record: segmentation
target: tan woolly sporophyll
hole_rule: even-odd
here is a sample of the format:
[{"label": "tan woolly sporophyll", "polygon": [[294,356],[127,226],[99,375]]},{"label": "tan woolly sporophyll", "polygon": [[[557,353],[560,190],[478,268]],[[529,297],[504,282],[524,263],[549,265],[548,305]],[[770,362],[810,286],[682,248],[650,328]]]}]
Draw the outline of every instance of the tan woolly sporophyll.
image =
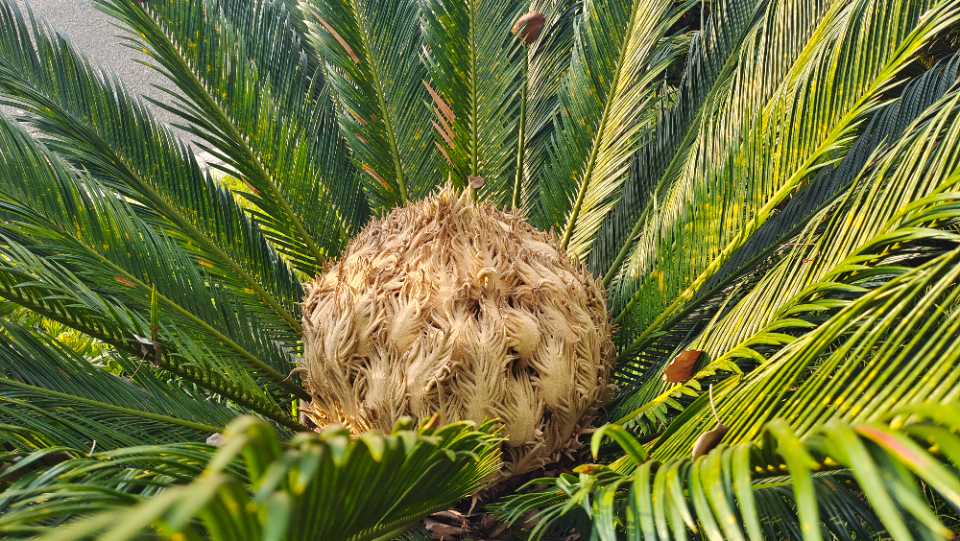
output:
[{"label": "tan woolly sporophyll", "polygon": [[437,414],[441,423],[499,417],[505,428],[504,476],[525,472],[547,463],[578,446],[576,438],[587,427],[610,390],[607,382],[612,369],[614,353],[604,288],[582,265],[563,252],[552,235],[534,229],[521,218],[475,202],[468,189],[459,195],[448,186],[435,196],[403,208],[371,224],[352,240],[339,262],[307,286],[304,305],[304,386],[314,399],[303,410],[318,426],[340,422],[356,433],[373,428],[388,432],[401,415],[423,420]]}]

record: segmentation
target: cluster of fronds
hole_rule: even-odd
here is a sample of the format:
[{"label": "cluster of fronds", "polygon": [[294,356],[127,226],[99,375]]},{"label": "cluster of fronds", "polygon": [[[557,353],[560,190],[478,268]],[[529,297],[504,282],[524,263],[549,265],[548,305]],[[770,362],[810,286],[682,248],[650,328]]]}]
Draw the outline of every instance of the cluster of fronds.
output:
[{"label": "cluster of fronds", "polygon": [[[616,394],[593,421],[627,448],[597,440],[601,466],[563,458],[538,482],[493,505],[510,524],[502,535],[620,535],[664,539],[689,535],[736,539],[888,536],[898,540],[948,538],[957,516],[954,403],[960,393],[957,367],[960,123],[958,0],[529,0],[95,0],[166,79],[166,108],[179,117],[190,143],[156,120],[146,102],[74,48],[66,37],[10,0],[0,0],[0,103],[16,111],[0,114],[0,297],[23,308],[6,314],[0,334],[1,531],[38,534],[87,514],[139,505],[138,519],[114,538],[140,534],[142,525],[168,536],[312,538],[329,530],[301,531],[293,514],[329,480],[342,479],[336,510],[373,523],[354,539],[402,533],[421,517],[484,484],[499,441],[459,425],[348,442],[343,432],[288,442],[308,428],[299,410],[338,379],[313,379],[294,369],[315,352],[304,344],[305,327],[326,337],[320,296],[311,296],[307,325],[301,307],[307,280],[322,290],[328,269],[359,278],[363,264],[343,251],[373,218],[422,199],[447,183],[531,224],[524,238],[550,245],[550,257],[519,257],[538,271],[514,280],[498,254],[464,253],[462,276],[478,305],[502,287],[539,287],[533,276],[571,273],[583,290],[552,290],[533,307],[540,338],[524,315],[504,320],[491,338],[518,370],[530,368],[527,395],[480,382],[459,394],[465,417],[503,416],[509,445],[544,438],[565,449],[594,406],[567,405],[569,428],[536,434],[548,411],[475,411],[487,391],[563,402],[563,393],[603,394],[597,378],[608,366],[604,339],[593,340],[573,386],[545,356],[569,344],[570,317],[595,324],[604,296],[582,269],[600,278],[614,328]],[[340,410],[315,402],[311,413],[319,422],[341,418],[359,430],[407,412],[426,417],[434,391],[450,381],[407,367],[421,404],[375,403],[358,387],[336,392]],[[399,289],[388,321],[369,323],[395,351],[434,344],[411,328],[426,315],[398,302],[417,291]],[[236,432],[217,453],[225,428],[237,414],[254,415],[259,436]],[[718,421],[728,428],[715,449],[693,447]],[[477,341],[500,323],[482,317],[463,332]],[[408,480],[433,508],[407,506]],[[402,480],[387,482],[379,465],[401,463]],[[195,146],[217,156],[213,171],[196,162]],[[207,486],[203,471],[228,472]],[[376,249],[360,240],[350,250]]]}]

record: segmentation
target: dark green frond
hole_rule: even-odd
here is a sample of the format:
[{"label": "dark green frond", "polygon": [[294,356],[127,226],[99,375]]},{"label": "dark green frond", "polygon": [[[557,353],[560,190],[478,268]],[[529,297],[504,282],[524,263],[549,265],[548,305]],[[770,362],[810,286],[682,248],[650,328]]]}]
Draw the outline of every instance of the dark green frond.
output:
[{"label": "dark green frond", "polygon": [[[112,359],[124,370],[124,376],[113,374],[74,353],[59,342],[10,323],[3,323],[0,327],[0,366],[4,375],[0,378],[0,422],[21,427],[41,438],[45,446],[66,446],[74,448],[89,448],[93,443],[106,450],[138,444],[204,440],[211,434],[222,430],[235,414],[222,405],[188,393],[182,388],[160,380],[149,361],[136,362],[119,356]],[[31,449],[20,444],[19,437],[3,437],[8,445],[21,450]]]},{"label": "dark green frond", "polygon": [[[355,176],[344,158],[342,140],[333,122],[332,105],[325,93],[323,78],[307,71],[311,68],[293,26],[271,18],[250,21],[254,15],[271,15],[272,10],[259,11],[262,4],[252,2],[244,13],[245,21],[237,29],[221,16],[216,2],[169,2],[143,5],[132,0],[105,0],[99,3],[102,9],[128,26],[131,46],[145,51],[177,89],[170,89],[171,104],[163,105],[188,121],[187,130],[202,138],[210,151],[225,162],[227,169],[251,188],[245,196],[258,206],[257,218],[276,247],[288,257],[297,268],[311,277],[321,269],[325,260],[337,254],[344,243],[366,218],[366,203],[353,181]],[[282,6],[273,6],[282,16]]]},{"label": "dark green frond", "polygon": [[[189,539],[222,539],[360,540],[388,539],[409,529],[415,521],[471,493],[499,468],[499,439],[492,434],[490,422],[473,431],[465,424],[455,424],[436,429],[413,430],[399,424],[392,434],[384,436],[370,432],[353,441],[343,427],[330,427],[319,434],[305,433],[297,435],[285,450],[267,426],[250,418],[241,418],[226,431],[227,441],[194,484],[169,490],[138,507],[92,517],[48,535],[45,539],[85,539],[102,532],[120,539],[137,538],[146,527],[166,536],[181,533]],[[249,478],[250,488],[224,468],[242,456]]]},{"label": "dark green frond", "polygon": [[[200,443],[176,443],[164,445],[129,447],[105,452],[91,449],[52,448],[31,453],[10,453],[4,456],[6,468],[0,480],[5,489],[0,498],[0,534],[13,537],[39,535],[83,515],[132,506],[145,499],[155,497],[171,486],[188,484],[199,476],[214,454],[215,447]],[[227,467],[236,477],[245,477],[241,465],[235,461]]]},{"label": "dark green frond", "polygon": [[[320,56],[328,62],[326,77],[336,97],[341,130],[351,149],[358,168],[364,172],[361,178],[372,207],[381,211],[423,196],[444,180],[439,177],[428,93],[424,85],[428,73],[420,58],[424,44],[421,29],[421,2],[414,0],[326,0],[300,2],[310,37]],[[462,186],[466,179],[453,179]]]},{"label": "dark green frond", "polygon": [[[689,153],[678,178],[658,190],[659,211],[648,218],[637,246],[610,290],[626,344],[632,350],[659,333],[661,325],[683,307],[739,246],[752,236],[780,205],[824,168],[833,166],[844,154],[893,85],[902,69],[915,59],[916,52],[956,20],[956,10],[944,4],[921,17],[922,7],[909,2],[886,6],[865,2],[834,6],[820,18],[803,10],[787,14],[810,26],[810,37],[795,44],[796,54],[776,77],[758,52],[781,47],[777,32],[786,32],[790,25],[769,23],[760,25],[746,48],[725,96],[717,101],[718,111],[710,114],[697,139],[696,152]],[[878,52],[866,65],[851,60],[862,48]],[[742,85],[739,80],[758,80],[758,85]],[[888,24],[889,19],[902,22],[897,25]],[[768,20],[779,14],[770,11]]]},{"label": "dark green frond", "polygon": [[[711,14],[701,30],[695,34],[686,57],[683,75],[672,102],[659,114],[653,133],[653,141],[640,150],[622,191],[622,196],[599,232],[589,259],[592,271],[604,276],[605,283],[609,284],[634,242],[643,224],[642,215],[658,209],[654,190],[666,179],[677,174],[677,169],[696,142],[698,128],[716,108],[715,100],[722,96],[734,73],[746,39],[776,3],[765,0],[724,0],[711,3]],[[771,60],[782,61],[786,51],[780,50]],[[799,25],[793,25],[794,33],[804,28]],[[808,3],[812,9],[818,5]]]},{"label": "dark green frond", "polygon": [[[244,404],[275,419],[285,419],[277,400],[303,391],[286,377],[295,365],[287,352],[228,289],[219,287],[214,277],[203,274],[178,244],[140,219],[128,205],[90,177],[75,172],[53,154],[36,145],[22,129],[3,116],[0,127],[0,207],[10,216],[0,229],[9,235],[2,247],[5,257],[0,263],[6,297],[18,303],[20,287],[32,288],[35,294],[21,300],[30,308],[41,308],[43,315],[80,329],[92,327],[99,337],[122,348],[138,348],[137,335],[148,341],[150,354],[181,365],[189,371],[198,371],[216,388],[216,382],[229,381]],[[158,342],[163,352],[152,350]],[[85,299],[91,304],[77,304]]]},{"label": "dark green frond", "polygon": [[564,80],[560,96],[561,112],[550,153],[550,169],[545,169],[539,209],[545,221],[562,235],[561,246],[582,257],[589,253],[595,234],[615,202],[636,152],[649,140],[646,136],[652,127],[655,101],[663,96],[654,85],[680,52],[675,42],[664,37],[688,4],[675,7],[673,2],[656,0],[631,2],[620,0],[597,0],[584,3],[585,15],[576,30],[577,35],[569,71]]},{"label": "dark green frond", "polygon": [[[877,252],[861,249],[834,276],[820,282],[812,300],[792,307],[790,320],[782,316],[776,328],[767,328],[730,356],[744,355],[750,347],[777,340],[786,345],[745,378],[740,385],[724,385],[717,402],[721,417],[731,428],[727,441],[747,441],[756,437],[763,423],[775,416],[788,419],[792,427],[802,433],[830,420],[858,421],[875,419],[892,410],[926,400],[952,399],[957,383],[953,367],[958,349],[956,343],[956,267],[960,252],[956,248],[910,271],[886,261],[884,252],[896,241],[924,243],[938,239],[956,247],[960,240],[953,231],[938,231],[928,225],[948,212],[955,215],[954,204],[939,206],[932,201],[903,217],[910,225],[876,239]],[[690,422],[684,427],[678,424],[656,443],[656,452],[672,454],[691,445],[702,423]],[[687,420],[706,409],[702,398],[681,415]],[[816,327],[812,332],[791,338],[789,328]],[[880,288],[869,290],[878,279],[894,276]],[[734,414],[731,404],[752,403],[750,411],[738,408]],[[817,328],[817,316],[832,315]],[[855,265],[856,260],[879,263]],[[956,199],[957,193],[948,193],[950,199]]]},{"label": "dark green frond", "polygon": [[544,14],[544,26],[539,35],[526,52],[524,86],[521,95],[519,167],[514,182],[512,208],[520,209],[536,227],[546,230],[553,226],[543,212],[534,212],[543,196],[541,190],[542,180],[549,165],[549,155],[559,116],[561,91],[563,82],[570,67],[575,33],[583,2],[543,0],[533,0],[529,10]]},{"label": "dark green frond", "polygon": [[163,228],[178,238],[195,259],[238,290],[256,292],[247,302],[248,308],[264,313],[265,304],[280,319],[271,325],[277,333],[286,332],[290,338],[300,325],[298,305],[302,292],[299,282],[225,189],[201,170],[191,152],[151,115],[141,101],[130,97],[112,75],[90,64],[64,38],[40,20],[29,26],[13,4],[0,4],[0,24],[11,30],[0,35],[0,92],[6,102],[29,111],[31,124],[47,137],[46,144],[62,156],[93,173],[107,185],[144,206],[164,221]]},{"label": "dark green frond", "polygon": [[[870,160],[883,155],[877,147],[901,139],[917,142],[931,132],[919,128],[903,134],[916,118],[934,113],[943,103],[925,112],[955,84],[960,67],[960,56],[933,68],[907,86],[901,97],[885,106],[872,116],[862,134],[835,168],[825,168],[777,213],[758,230],[707,283],[687,309],[667,325],[669,330],[635,355],[625,354],[617,374],[621,381],[628,384],[621,392],[621,400],[610,406],[610,421],[618,420],[644,405],[653,406],[665,401],[664,391],[677,400],[681,397],[672,387],[655,379],[667,362],[684,348],[704,349],[709,342],[709,352],[723,352],[724,363],[734,359],[725,348],[736,350],[742,338],[729,335],[735,342],[720,343],[715,341],[733,327],[749,333],[756,329],[751,320],[771,311],[811,277],[798,273],[810,265],[804,261],[828,246],[844,243],[839,234],[851,239],[859,238],[838,222],[834,239],[812,244],[822,229],[823,220],[814,218],[807,226],[808,216],[820,213],[826,217],[841,210],[835,199],[842,198]],[[785,258],[791,260],[798,274],[786,276],[778,265]],[[731,285],[738,272],[751,272]],[[902,190],[904,185],[895,183],[889,189]],[[716,328],[708,334],[701,334],[712,324]],[[714,372],[708,370],[698,377],[707,377]],[[715,337],[704,343],[702,339],[711,335]]]},{"label": "dark green frond", "polygon": [[[577,478],[569,474],[555,481],[562,501],[550,503],[539,515],[547,519],[559,509],[583,508],[593,517],[593,535],[604,541],[614,541],[622,525],[628,539],[661,539],[684,538],[692,532],[711,540],[732,539],[759,541],[763,539],[852,539],[851,533],[868,539],[880,533],[898,541],[951,539],[952,535],[928,506],[920,481],[953,505],[960,503],[960,479],[956,474],[960,441],[949,431],[957,429],[958,410],[952,405],[928,404],[903,413],[918,413],[909,423],[829,423],[802,437],[781,420],[769,422],[757,444],[721,445],[696,461],[688,457],[599,466]],[[513,497],[528,506],[542,492]],[[541,520],[535,531],[535,538],[549,527],[550,520]],[[933,452],[926,449],[928,443],[936,443]],[[516,511],[505,516],[516,521]]]},{"label": "dark green frond", "polygon": [[523,41],[510,32],[521,13],[524,4],[507,0],[471,0],[462,3],[439,0],[428,0],[423,7],[425,52],[424,58],[430,77],[426,82],[433,102],[433,122],[435,143],[444,158],[442,178],[451,177],[463,185],[468,177],[482,177],[485,183],[479,193],[481,197],[501,207],[507,206],[513,196],[520,124],[521,88],[523,84]]}]

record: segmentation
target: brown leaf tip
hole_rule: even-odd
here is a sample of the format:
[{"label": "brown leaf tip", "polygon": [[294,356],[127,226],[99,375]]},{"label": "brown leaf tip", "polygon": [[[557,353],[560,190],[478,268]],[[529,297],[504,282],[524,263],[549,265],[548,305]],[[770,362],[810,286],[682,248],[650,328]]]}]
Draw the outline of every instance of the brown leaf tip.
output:
[{"label": "brown leaf tip", "polygon": [[536,11],[532,11],[521,16],[511,30],[512,34],[518,34],[519,38],[523,39],[526,44],[532,44],[538,36],[544,24],[545,19],[542,13]]},{"label": "brown leaf tip", "polygon": [[709,387],[709,397],[711,409],[718,424],[715,429],[702,433],[695,443],[693,448],[692,455],[694,461],[705,455],[718,446],[725,434],[729,431],[729,427],[723,424],[719,417],[714,400],[713,393],[713,383]]}]

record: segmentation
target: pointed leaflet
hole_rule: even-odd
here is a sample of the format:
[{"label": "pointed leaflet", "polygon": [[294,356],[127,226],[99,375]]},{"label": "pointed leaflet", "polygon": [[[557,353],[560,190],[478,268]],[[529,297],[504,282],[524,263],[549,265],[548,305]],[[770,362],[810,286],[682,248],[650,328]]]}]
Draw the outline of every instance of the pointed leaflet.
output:
[{"label": "pointed leaflet", "polygon": [[[6,244],[0,247],[0,255],[6,260],[18,263],[0,265],[0,295],[17,303],[38,314],[86,334],[114,347],[123,354],[150,364],[233,402],[292,428],[299,427],[264,393],[259,391],[260,386],[233,357],[235,349],[215,345],[204,335],[205,331],[191,328],[193,321],[185,321],[168,312],[165,306],[157,342],[147,349],[137,344],[137,336],[149,344],[150,340],[141,337],[151,331],[142,300],[147,288],[140,287],[140,294],[130,297],[130,289],[135,283],[108,270],[104,275],[88,271],[74,273],[59,263],[65,256],[60,252],[49,254],[37,248],[35,253],[0,236]],[[160,345],[163,355],[156,355]],[[166,325],[173,319],[174,325]]]},{"label": "pointed leaflet", "polygon": [[772,249],[797,233],[812,213],[843,193],[874,156],[875,151],[894,144],[910,123],[951,89],[960,74],[960,56],[954,56],[939,63],[919,77],[913,79],[906,85],[900,98],[887,104],[871,117],[865,128],[836,167],[823,169],[781,207],[779,212],[766,221],[748,241],[739,247],[723,265],[714,273],[697,294],[698,298],[723,285],[748,268]]},{"label": "pointed leaflet", "polygon": [[[326,189],[349,235],[355,234],[368,218],[369,209],[360,178],[364,173],[355,167],[339,127],[333,90],[323,76],[323,68],[314,48],[307,43],[307,28],[296,0],[261,0],[253,2],[246,0],[219,0],[211,3],[220,9],[216,20],[227,19],[237,38],[244,38],[249,60],[255,63],[260,82],[270,89],[284,123],[292,116],[306,121],[306,136],[314,144],[311,154],[314,166],[320,165],[317,178],[302,175],[298,178],[289,179],[294,199],[303,198],[302,204],[309,207],[311,201],[319,199]],[[318,218],[319,214],[305,216],[306,221]],[[207,12],[215,12],[211,6]]]},{"label": "pointed leaflet", "polygon": [[334,99],[331,87],[324,79],[322,66],[314,48],[307,43],[307,28],[302,13],[294,0],[261,0],[253,2],[245,0],[217,0],[214,4],[219,8],[218,19],[227,19],[236,36],[244,37],[250,61],[255,63],[261,82],[271,90],[284,120],[292,116],[305,119],[307,136],[314,142],[313,159],[319,163],[319,176],[314,179],[295,179],[290,191],[301,193],[307,203],[312,196],[316,200],[326,189],[347,228],[346,232],[352,236],[365,222],[370,211],[358,177],[363,173],[355,168],[337,122]]},{"label": "pointed leaflet", "polygon": [[373,208],[383,210],[421,196],[441,182],[434,163],[434,146],[430,119],[433,115],[428,105],[429,95],[423,86],[426,70],[420,60],[423,44],[420,28],[421,3],[414,0],[309,0],[301,4],[311,43],[329,64],[325,74],[337,98],[341,130],[353,152],[357,166],[364,171],[364,187]]},{"label": "pointed leaflet", "polygon": [[[702,98],[702,107],[691,117],[678,148],[670,151],[665,168],[650,189],[645,212],[639,216],[614,263],[621,267],[607,270],[605,278],[615,312],[625,326],[624,337],[633,334],[633,313],[622,313],[628,310],[640,311],[629,304],[639,287],[656,288],[659,296],[670,289],[669,281],[677,270],[651,269],[646,280],[650,285],[640,284],[644,278],[636,274],[639,259],[656,257],[678,259],[683,246],[667,245],[672,236],[661,230],[665,225],[677,228],[695,220],[718,219],[724,217],[714,207],[697,203],[702,192],[715,198],[728,197],[731,205],[744,203],[740,184],[752,179],[746,175],[743,180],[723,174],[717,152],[726,148],[733,154],[740,149],[739,138],[752,133],[764,106],[784,83],[784,77],[798,60],[814,35],[828,8],[825,1],[815,3],[788,0],[763,3],[755,18],[749,19],[749,31],[732,45],[727,63],[720,74],[708,73],[716,79],[708,94]],[[709,254],[693,253],[686,259],[706,258]],[[638,163],[638,169],[648,169],[646,163]],[[723,181],[732,185],[722,190]],[[649,246],[660,241],[664,246]],[[693,189],[702,184],[698,192]],[[712,236],[718,231],[714,226]]]}]

